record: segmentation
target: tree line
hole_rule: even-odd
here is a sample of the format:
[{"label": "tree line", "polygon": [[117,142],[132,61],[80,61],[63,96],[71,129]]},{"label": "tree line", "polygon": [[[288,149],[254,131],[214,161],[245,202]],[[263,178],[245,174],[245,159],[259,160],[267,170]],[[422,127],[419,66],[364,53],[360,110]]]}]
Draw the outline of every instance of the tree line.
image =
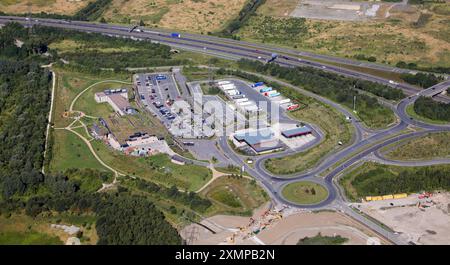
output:
[{"label": "tree line", "polygon": [[151,182],[140,179],[131,180],[131,185],[133,185],[140,190],[154,194],[156,194],[160,196],[188,206],[192,209],[196,211],[204,213],[212,204],[210,200],[200,197],[196,192],[183,192],[179,191],[177,187],[173,185],[169,188],[164,187]]},{"label": "tree line", "polygon": [[96,193],[102,181],[110,181],[111,174],[90,170],[71,169],[63,173],[51,174],[44,174],[40,171],[44,162],[45,135],[50,102],[51,75],[49,70],[40,66],[43,59],[48,60],[49,56],[43,56],[44,49],[40,44],[48,45],[53,35],[28,35],[28,31],[16,24],[9,24],[0,29],[0,181],[0,214],[25,210],[25,214],[35,217],[42,213],[62,213],[77,214],[94,213],[96,217],[96,230],[99,237],[98,244],[182,244],[181,239],[177,232],[148,198],[125,192]]},{"label": "tree line", "polygon": [[424,191],[432,191],[441,189],[446,190],[450,190],[450,168],[446,167],[438,167],[426,166],[428,167],[423,167],[401,170],[397,176],[382,168],[377,168],[361,174],[357,175],[351,183],[354,188],[356,189],[359,196],[366,196],[383,195],[399,193],[414,193]]},{"label": "tree line", "polygon": [[245,59],[241,59],[238,63],[240,68],[255,71],[259,73],[263,73],[278,77],[290,81],[295,85],[299,85],[317,94],[324,95],[331,93],[331,97],[338,99],[341,99],[358,94],[355,89],[363,90],[383,98],[390,100],[397,100],[406,97],[401,89],[395,89],[385,85],[369,81],[346,77],[337,74],[324,71],[310,67],[297,67],[293,68],[283,67],[275,63],[263,64],[262,62]]},{"label": "tree line", "polygon": [[233,37],[233,34],[237,32],[248,20],[251,16],[255,14],[256,10],[262,5],[264,4],[266,0],[249,0],[244,6],[239,13],[238,17],[234,19],[230,22],[227,24],[226,28],[222,30],[219,34],[220,36],[227,37]]},{"label": "tree line", "polygon": [[450,122],[450,104],[448,103],[444,103],[436,101],[431,98],[427,97],[420,97],[415,101],[414,106],[414,111],[421,116],[434,120],[446,121]]},{"label": "tree line", "polygon": [[98,19],[108,7],[111,4],[112,0],[98,0],[91,2],[86,6],[75,13],[73,17],[74,20],[82,20],[93,21]]},{"label": "tree line", "polygon": [[[123,69],[129,67],[156,66],[162,66],[188,64],[188,60],[173,59],[170,47],[166,45],[144,41],[136,41],[128,39],[112,37],[96,33],[88,33],[48,27],[38,26],[34,28],[36,35],[43,36],[43,42],[47,44],[69,39],[82,44],[89,43],[89,49],[83,49],[67,52],[58,55],[55,51],[54,55],[63,58],[71,64],[75,64],[89,71],[95,71],[101,68]],[[107,48],[113,48],[118,50],[115,52],[101,52]],[[133,48],[133,51],[127,51],[121,50],[125,47]]]},{"label": "tree line", "polygon": [[420,73],[414,74],[404,73],[400,75],[400,78],[410,84],[417,85],[423,88],[428,88],[445,80],[441,77],[428,73],[428,74],[418,72]]},{"label": "tree line", "polygon": [[396,65],[396,67],[414,70],[417,70],[427,72],[443,73],[448,74],[450,73],[450,67],[437,66],[423,67],[419,66],[415,63],[407,63],[403,61],[399,61]]},{"label": "tree line", "polygon": [[[129,39],[117,38],[95,33],[88,33],[56,28],[40,26],[34,26],[32,30],[34,34],[29,37],[28,32],[24,27],[17,23],[8,23],[3,29],[0,38],[0,48],[2,48],[2,54],[6,57],[23,59],[27,58],[31,55],[38,55],[44,53],[50,54],[47,57],[37,56],[33,59],[46,63],[54,60],[60,66],[87,73],[95,74],[105,69],[115,70],[117,72],[129,67],[156,66],[182,65],[191,63],[186,59],[173,59],[170,47],[166,45],[153,43],[145,41],[136,41]],[[70,51],[60,54],[55,50],[49,49],[49,45],[64,40],[72,40],[82,45],[89,42],[89,50],[82,47],[77,50]],[[102,52],[102,49],[110,49],[112,48],[118,51],[110,52]],[[17,44],[17,40],[25,42],[20,48]],[[69,60],[69,64],[62,63],[59,59]],[[125,47],[132,48],[132,51],[120,50]]]}]

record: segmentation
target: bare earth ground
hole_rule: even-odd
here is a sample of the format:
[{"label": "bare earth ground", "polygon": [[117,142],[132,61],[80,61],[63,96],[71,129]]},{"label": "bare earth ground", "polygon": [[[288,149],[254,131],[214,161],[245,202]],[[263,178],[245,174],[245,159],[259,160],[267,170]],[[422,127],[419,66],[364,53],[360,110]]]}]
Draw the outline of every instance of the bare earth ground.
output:
[{"label": "bare earth ground", "polygon": [[[206,229],[195,224],[191,224],[183,229],[180,234],[187,240],[188,244],[210,244],[214,245],[219,244],[283,244],[296,244],[300,238],[316,236],[319,232],[323,235],[333,236],[340,235],[350,240],[345,244],[354,244],[363,245],[368,244],[368,241],[387,244],[387,242],[379,238],[370,230],[346,216],[337,212],[322,212],[314,213],[303,211],[299,211],[288,208],[283,209],[282,218],[270,218],[271,214],[265,215],[268,205],[256,210],[252,218],[257,225],[249,229],[248,225],[252,220],[248,217],[217,215],[203,220],[201,223],[206,225],[218,233],[213,234]],[[267,227],[256,234],[248,234],[249,230],[253,230],[257,227],[263,227]]]},{"label": "bare earth ground", "polygon": [[118,22],[125,18],[129,18],[133,21],[139,21],[141,18],[146,24],[151,25],[155,24],[161,27],[197,32],[205,32],[218,30],[225,26],[227,22],[238,14],[246,1],[244,0],[226,0],[204,1],[178,1],[156,0],[149,1],[147,0],[114,0],[112,5],[106,13],[105,16],[107,20]]},{"label": "bare earth ground", "polygon": [[[450,193],[438,193],[433,195],[430,199],[418,199],[418,195],[414,194],[405,199],[389,200],[360,203],[355,204],[360,210],[388,226],[395,231],[400,233],[407,241],[411,241],[416,244],[450,244]],[[428,208],[420,209],[417,204],[419,201],[431,206]],[[390,205],[392,202],[394,206]]]},{"label": "bare earth ground", "polygon": [[392,4],[388,4],[376,2],[369,2],[359,1],[355,2],[342,0],[302,0],[290,15],[294,17],[300,17],[317,19],[338,20],[346,20],[355,21],[371,19],[376,17],[380,7]]},{"label": "bare earth ground", "polygon": [[25,1],[19,0],[0,0],[0,10],[6,13],[27,13],[29,10],[27,3],[32,2],[32,13],[38,13],[43,12],[61,14],[66,14],[68,15],[73,14],[80,9],[88,4],[90,2],[87,0],[29,0]]}]

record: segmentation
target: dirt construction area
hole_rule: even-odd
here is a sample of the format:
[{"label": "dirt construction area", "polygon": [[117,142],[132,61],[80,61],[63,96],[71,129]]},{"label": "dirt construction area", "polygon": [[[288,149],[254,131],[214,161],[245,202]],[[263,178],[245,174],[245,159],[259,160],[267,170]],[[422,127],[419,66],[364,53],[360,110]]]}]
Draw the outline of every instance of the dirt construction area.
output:
[{"label": "dirt construction area", "polygon": [[367,214],[381,222],[400,234],[406,240],[415,244],[450,244],[450,193],[436,193],[429,197],[419,198],[418,194],[411,195],[404,199],[376,201],[355,204],[355,206]]},{"label": "dirt construction area", "polygon": [[380,17],[379,11],[383,10],[384,4],[368,2],[356,2],[337,0],[329,0],[325,1],[321,0],[302,0],[297,7],[290,15],[294,17],[301,17],[313,19],[340,20],[347,20],[352,21],[365,20]]},{"label": "dirt construction area", "polygon": [[305,237],[313,237],[320,233],[325,236],[335,236],[339,235],[349,240],[345,243],[355,245],[378,244],[389,244],[383,239],[377,237],[372,231],[345,215],[337,212],[326,211],[313,213],[313,212],[297,210],[287,207],[280,209],[276,209],[268,210],[268,204],[255,211],[253,217],[248,217],[217,215],[203,220],[201,224],[206,226],[216,234],[197,224],[192,224],[184,228],[180,233],[187,242],[187,244],[228,245],[290,245],[295,244],[301,239]]}]

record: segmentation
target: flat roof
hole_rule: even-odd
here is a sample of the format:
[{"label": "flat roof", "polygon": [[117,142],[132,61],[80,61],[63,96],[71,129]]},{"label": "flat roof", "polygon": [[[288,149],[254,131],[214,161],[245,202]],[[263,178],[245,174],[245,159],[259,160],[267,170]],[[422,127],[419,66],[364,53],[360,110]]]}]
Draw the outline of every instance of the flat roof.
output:
[{"label": "flat roof", "polygon": [[272,141],[275,139],[273,138],[274,134],[273,131],[269,128],[265,128],[257,130],[249,131],[248,131],[244,133],[239,133],[234,135],[234,138],[239,141],[244,141],[249,145],[255,145],[263,143],[268,141]]},{"label": "flat roof", "polygon": [[259,153],[272,150],[281,148],[283,147],[281,143],[277,140],[276,139],[276,143],[274,139],[274,142],[270,144],[260,144],[252,145],[251,147],[258,153]]},{"label": "flat roof", "polygon": [[108,95],[111,99],[112,101],[119,109],[124,110],[131,106],[129,102],[124,97],[119,94],[110,94],[112,95]]},{"label": "flat roof", "polygon": [[304,127],[298,127],[291,129],[287,129],[289,130],[282,131],[282,135],[284,135],[286,137],[291,137],[302,134],[311,133],[312,133],[312,129],[311,128],[307,126],[302,126]]}]

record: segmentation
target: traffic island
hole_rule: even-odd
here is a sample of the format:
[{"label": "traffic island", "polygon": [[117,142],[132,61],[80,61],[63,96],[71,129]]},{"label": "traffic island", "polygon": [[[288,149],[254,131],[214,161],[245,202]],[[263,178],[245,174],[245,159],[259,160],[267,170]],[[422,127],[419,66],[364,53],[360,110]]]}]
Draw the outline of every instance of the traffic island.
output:
[{"label": "traffic island", "polygon": [[319,184],[309,181],[297,181],[299,182],[294,182],[287,185],[282,189],[282,194],[285,199],[293,203],[301,205],[310,205],[319,203],[325,200],[328,196],[328,190],[323,186]]}]

